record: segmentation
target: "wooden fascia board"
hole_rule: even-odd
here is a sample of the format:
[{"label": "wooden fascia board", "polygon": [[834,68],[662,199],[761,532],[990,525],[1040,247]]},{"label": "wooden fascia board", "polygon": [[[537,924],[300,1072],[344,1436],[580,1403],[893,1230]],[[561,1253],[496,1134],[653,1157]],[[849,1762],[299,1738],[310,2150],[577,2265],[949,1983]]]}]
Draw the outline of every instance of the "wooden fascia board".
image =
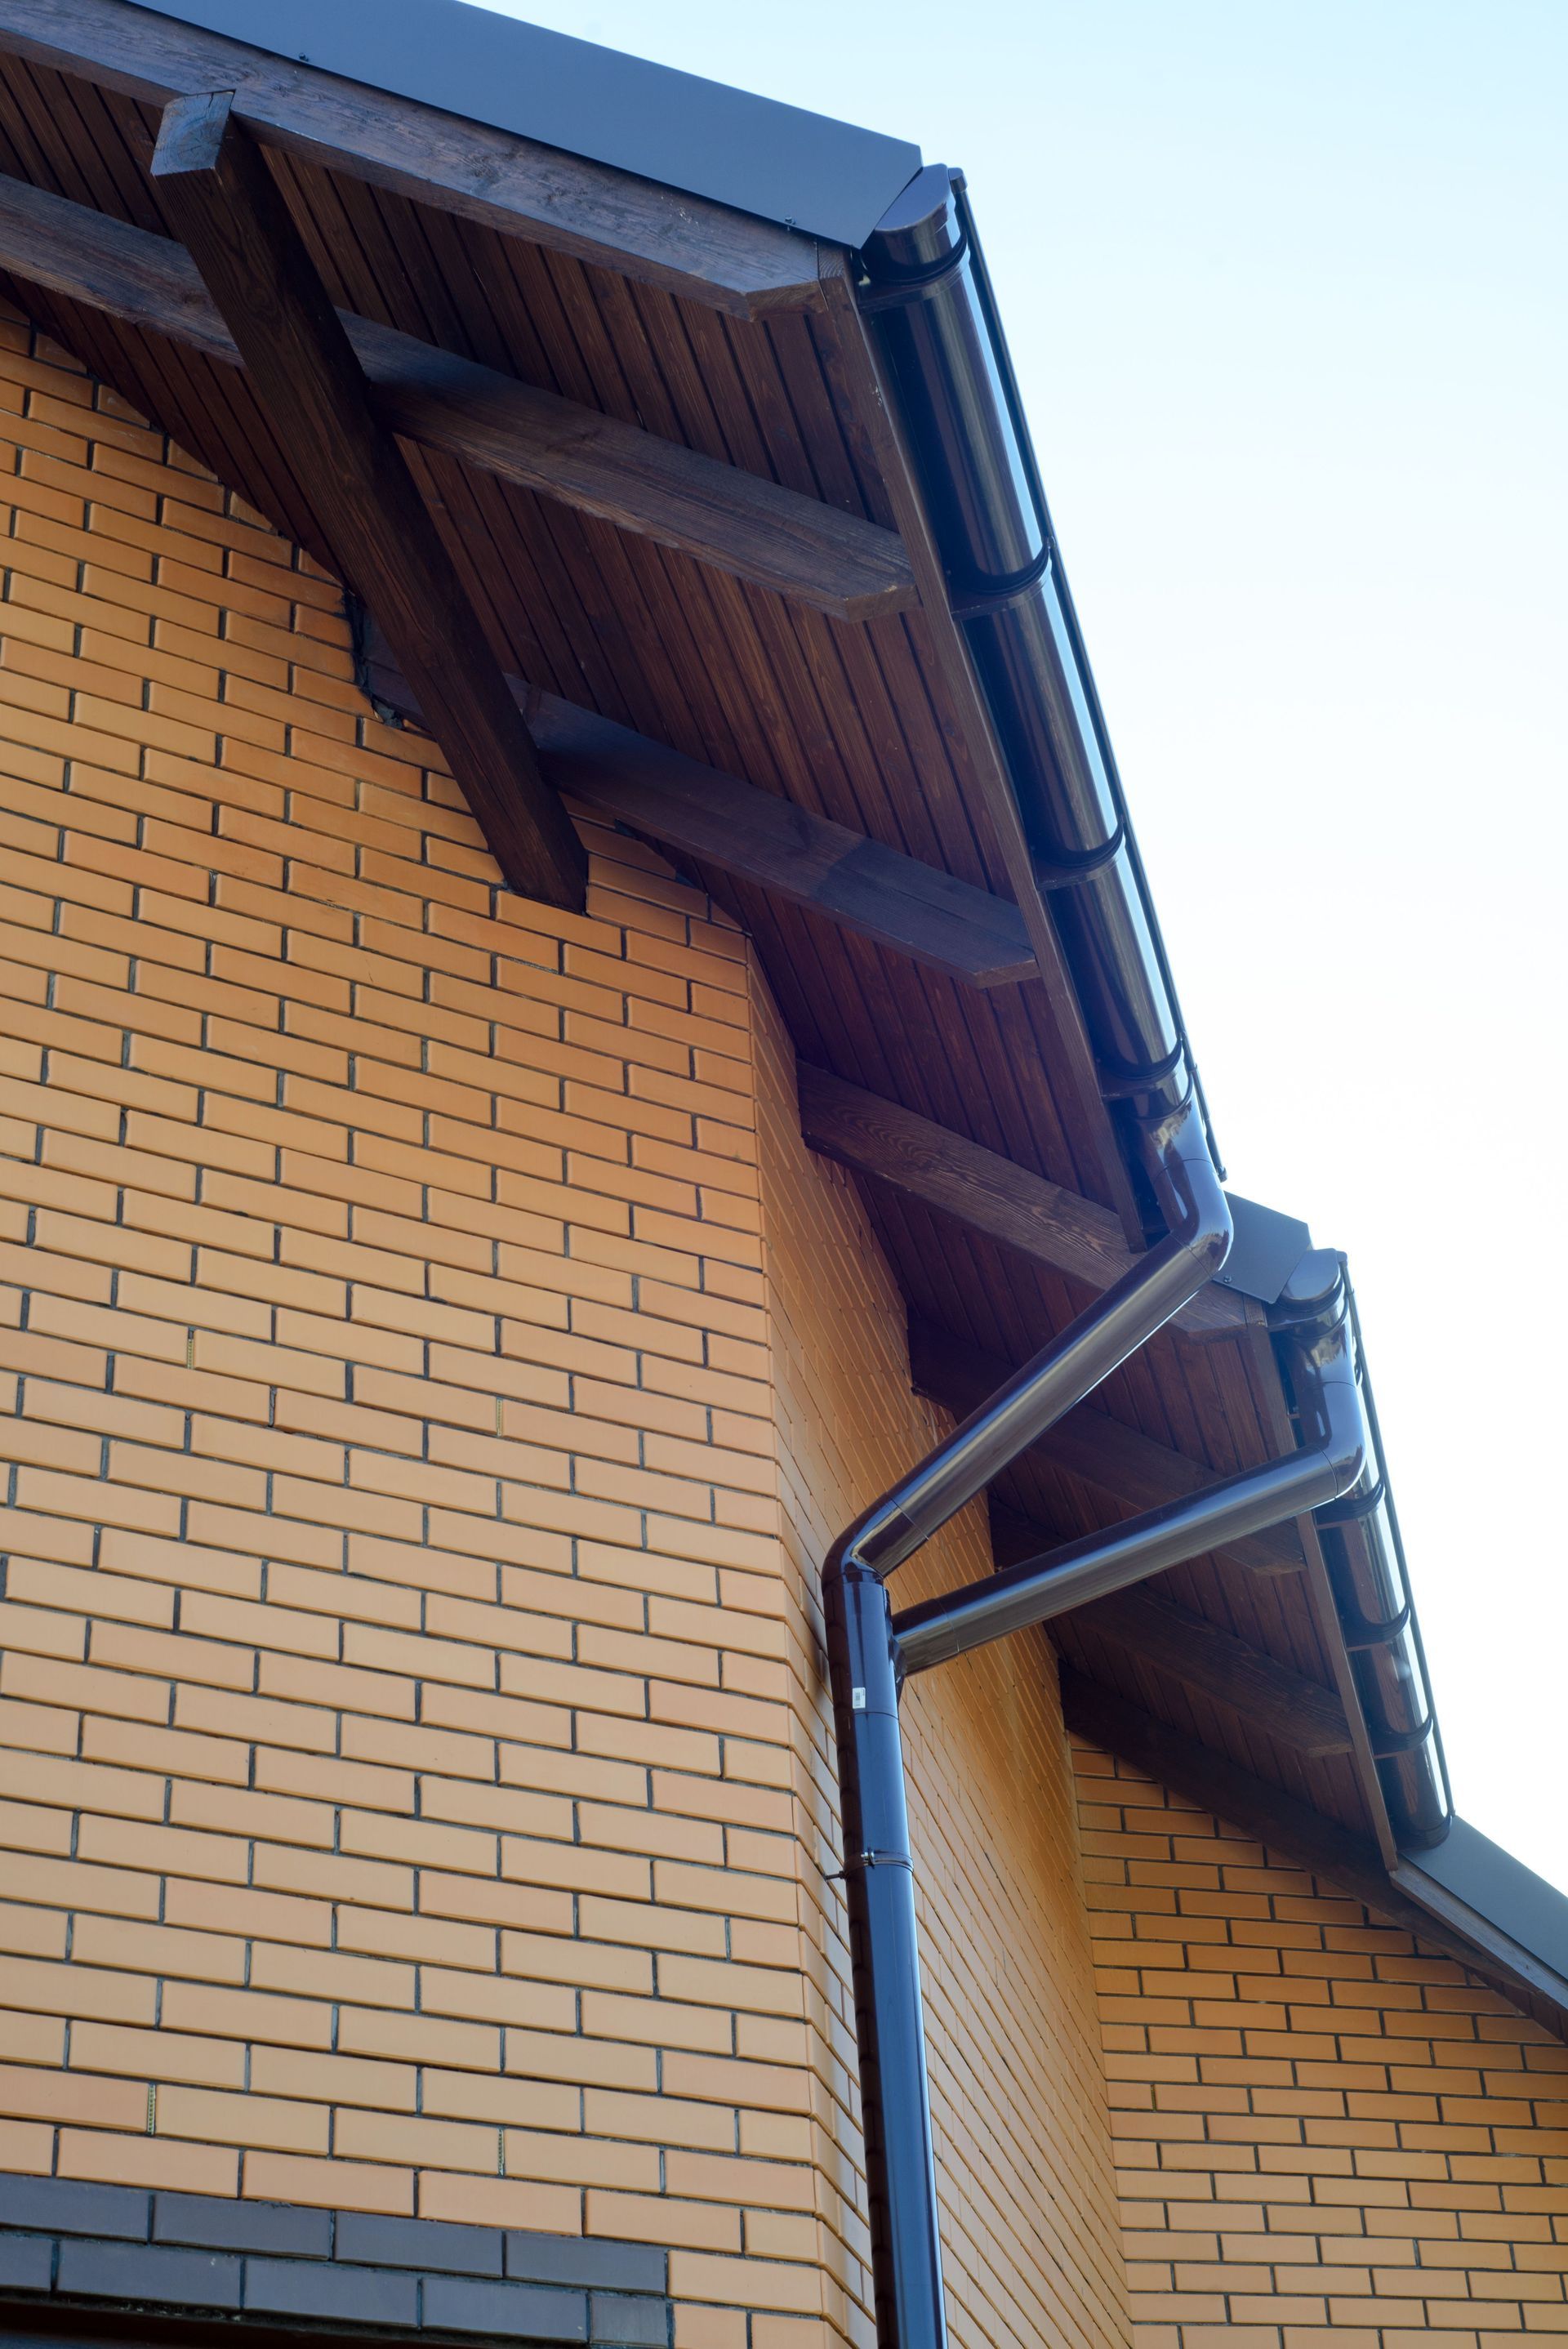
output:
[{"label": "wooden fascia board", "polygon": [[558,798],[542,775],[530,735],[449,553],[393,435],[374,415],[363,373],[261,150],[233,117],[227,92],[173,99],[164,112],[151,168],[161,196],[242,355],[263,412],[280,433],[323,540],[356,589],[374,602],[393,646],[426,703],[433,730],[509,884],[522,893],[575,911],[585,899],[586,854]]},{"label": "wooden fascia board", "polygon": [[1553,2007],[1560,2035],[1568,2021],[1553,1991],[1511,1962],[1503,1950],[1471,1936],[1462,1924],[1420,1905],[1387,1872],[1375,1845],[1150,1714],[1065,1662],[1060,1674],[1064,1719],[1072,1734],[1130,1763],[1154,1783],[1169,1788],[1295,1864],[1326,1879],[1383,1920],[1450,1957],[1520,2003],[1543,2000]]},{"label": "wooden fascia board", "polygon": [[[799,1072],[802,1133],[811,1147],[1099,1292],[1136,1267],[1117,1216],[941,1125],[821,1070],[801,1063]],[[1244,1300],[1210,1284],[1175,1317],[1173,1327],[1199,1340],[1236,1336],[1245,1326]]]},{"label": "wooden fascia board", "polygon": [[[896,533],[373,321],[339,312],[383,422],[404,438],[846,621],[862,621],[905,608],[916,601],[912,568]],[[143,330],[165,336],[216,361],[242,367],[242,355],[183,245],[15,179],[0,177],[0,269]]]},{"label": "wooden fascia board", "polygon": [[868,440],[887,491],[895,527],[911,560],[921,603],[922,657],[929,660],[949,703],[964,755],[1005,862],[1011,891],[1028,927],[1051,1016],[1041,1040],[1053,1090],[1063,1105],[1087,1188],[1114,1207],[1128,1246],[1140,1244],[1139,1211],[1105,1102],[1082,1011],[1046,896],[1040,889],[1012,784],[973,660],[951,605],[948,583],[900,427],[895,388],[882,367],[851,285],[848,255],[826,244],[820,249],[820,274],[828,316],[820,334],[823,364]]},{"label": "wooden fascia board", "polygon": [[[965,984],[984,988],[1016,983],[1037,975],[1029,938],[1016,907],[966,883],[617,724],[512,678],[508,681],[525,714],[548,781],[591,810],[658,843],[794,902]],[[407,678],[387,656],[374,616],[364,664],[365,683],[377,700],[418,725],[427,723]]]},{"label": "wooden fascia board", "polygon": [[[1213,1479],[1215,1472],[1084,1402],[1039,1439],[1029,1454],[1130,1514],[1186,1497]],[[923,1316],[910,1316],[910,1364],[913,1387],[962,1418],[983,1402],[1012,1375],[1012,1365],[939,1329]],[[1298,1573],[1304,1566],[1304,1554],[1295,1526],[1285,1524],[1219,1547],[1213,1555],[1250,1573]],[[1032,1547],[1043,1547],[1045,1537],[1038,1536]]]},{"label": "wooden fascia board", "polygon": [[263,142],[495,229],[609,268],[742,317],[820,305],[816,240],[717,203],[411,100],[332,76],[119,0],[0,0],[0,50],[156,106],[208,90],[232,89],[236,114]]}]

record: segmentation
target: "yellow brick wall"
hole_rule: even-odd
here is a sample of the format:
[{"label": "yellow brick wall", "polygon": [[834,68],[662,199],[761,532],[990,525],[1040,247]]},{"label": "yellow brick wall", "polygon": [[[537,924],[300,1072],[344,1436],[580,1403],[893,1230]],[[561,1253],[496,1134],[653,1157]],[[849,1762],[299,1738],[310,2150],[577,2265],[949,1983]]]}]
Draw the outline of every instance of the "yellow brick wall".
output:
[{"label": "yellow brick wall", "polygon": [[[635,2238],[671,2245],[681,2349],[799,2349],[868,2328],[830,1749],[810,1597],[822,1543],[934,1431],[908,1393],[899,1304],[850,1189],[799,1146],[787,1052],[738,932],[637,844],[596,831],[588,916],[560,916],[499,893],[477,832],[424,746],[364,715],[335,585],[15,319],[0,326],[6,539],[0,656],[0,1409],[6,1414],[0,1755],[0,2167]],[[1065,1750],[1042,1659],[1021,1646],[910,1699],[935,2066],[958,2340],[1118,2342],[1125,2329]],[[927,1580],[985,1564],[973,1520],[920,1569]]]},{"label": "yellow brick wall", "polygon": [[[954,2343],[1119,2344],[1128,2328],[1069,1775],[1050,1650],[1036,1634],[1016,1639],[912,1684],[903,1709],[947,2284]],[[758,1009],[762,1185],[794,1661],[810,1870],[808,1875],[818,2076],[841,2098],[852,2023],[842,1901],[820,1871],[841,1864],[831,1784],[831,1720],[819,1660],[818,1568],[832,1538],[951,1424],[910,1394],[904,1309],[847,1176],[812,1157],[800,1142],[789,1050],[769,1005]],[[992,1570],[985,1517],[978,1504],[898,1576],[901,1605]],[[835,2111],[835,2143],[859,2148]]]},{"label": "yellow brick wall", "polygon": [[1122,1764],[1086,1745],[1078,1752],[1080,1814],[1133,2303],[1140,2349],[1311,2349],[1326,2335],[1369,2349],[1505,2349],[1568,2329],[1568,2049],[1450,1961]]}]

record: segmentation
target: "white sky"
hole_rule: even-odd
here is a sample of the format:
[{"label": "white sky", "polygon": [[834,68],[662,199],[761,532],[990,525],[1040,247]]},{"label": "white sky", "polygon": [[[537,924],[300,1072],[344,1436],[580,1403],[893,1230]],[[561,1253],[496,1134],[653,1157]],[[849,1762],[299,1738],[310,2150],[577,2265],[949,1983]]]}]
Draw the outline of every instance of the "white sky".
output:
[{"label": "white sky", "polygon": [[936,0],[521,0],[505,12],[910,139],[966,171],[1088,643],[1234,1188],[1311,1220],[1315,1241],[1349,1251],[1459,1807],[1476,1825],[1568,1890],[1568,1808],[1562,1797],[1568,1635],[1561,1425],[1564,1282],[1556,1227],[1563,1155],[1568,611],[1568,5],[1552,0],[1000,0],[966,9]]}]

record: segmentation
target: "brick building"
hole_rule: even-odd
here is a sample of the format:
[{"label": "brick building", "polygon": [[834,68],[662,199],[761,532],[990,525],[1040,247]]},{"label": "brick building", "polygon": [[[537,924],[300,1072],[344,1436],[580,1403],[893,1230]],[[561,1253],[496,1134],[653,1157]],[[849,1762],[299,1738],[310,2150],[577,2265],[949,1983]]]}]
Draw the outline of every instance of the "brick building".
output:
[{"label": "brick building", "polygon": [[[882,1768],[903,1739],[947,2327],[954,2344],[1372,2348],[1489,2349],[1568,2326],[1568,1909],[1451,1811],[1344,1267],[1289,1218],[1220,1195],[1198,1086],[959,182],[902,146],[437,0],[308,12],[285,0],[0,0],[0,391],[8,467],[0,659],[0,1402],[6,1413],[0,1660],[0,2333],[10,2339],[510,2339],[733,2349],[930,2344],[918,2003],[891,1961],[912,1880]],[[895,1568],[899,1727],[851,1641]],[[1183,1257],[1205,1198],[1230,1247]]]}]

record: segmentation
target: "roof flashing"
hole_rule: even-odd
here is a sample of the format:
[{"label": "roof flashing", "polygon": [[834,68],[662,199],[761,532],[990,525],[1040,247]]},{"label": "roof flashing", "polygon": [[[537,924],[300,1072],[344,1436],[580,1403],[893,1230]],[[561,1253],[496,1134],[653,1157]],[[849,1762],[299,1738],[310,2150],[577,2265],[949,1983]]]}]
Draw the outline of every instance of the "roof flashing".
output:
[{"label": "roof flashing", "polygon": [[913,144],[499,14],[464,0],[132,0],[132,5],[334,75],[420,102],[843,245],[858,246],[921,165],[920,150]]},{"label": "roof flashing", "polygon": [[[1420,1880],[1425,1878],[1560,1978],[1568,1979],[1568,1897],[1469,1823],[1456,1816],[1444,1839],[1434,1847],[1404,1856],[1397,1878],[1420,1899],[1427,1889]],[[1434,1911],[1441,1914],[1448,1905],[1433,1899]]]}]

